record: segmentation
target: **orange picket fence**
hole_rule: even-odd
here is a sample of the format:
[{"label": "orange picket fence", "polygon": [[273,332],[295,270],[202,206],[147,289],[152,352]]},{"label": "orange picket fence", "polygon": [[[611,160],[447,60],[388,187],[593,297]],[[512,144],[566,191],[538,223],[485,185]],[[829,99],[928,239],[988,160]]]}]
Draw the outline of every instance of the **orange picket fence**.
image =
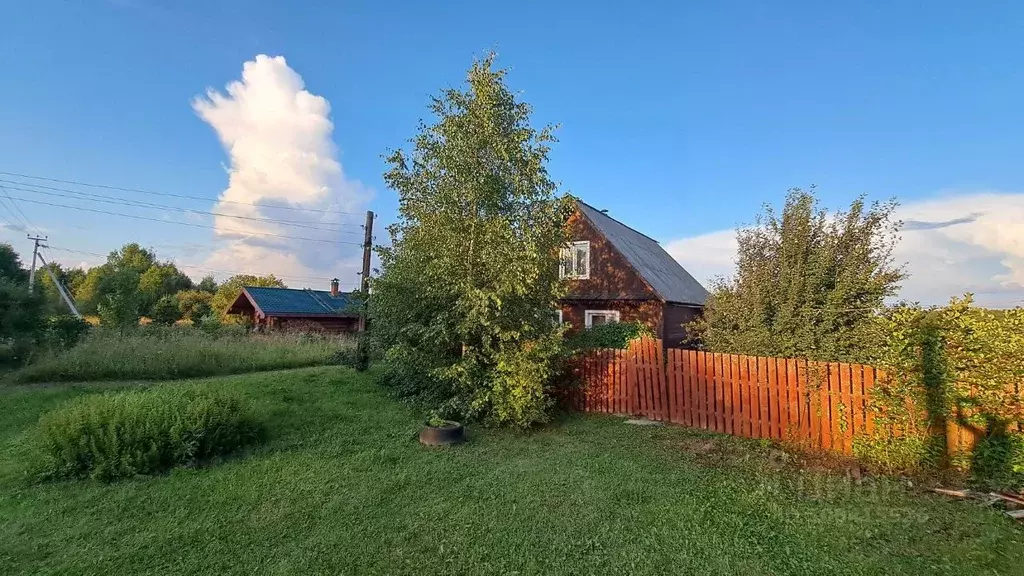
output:
[{"label": "orange picket fence", "polygon": [[881,374],[876,368],[858,364],[816,362],[799,359],[768,358],[663,348],[660,340],[642,339],[633,342],[628,350],[598,349],[580,358],[576,368],[582,386],[570,397],[573,408],[585,411],[634,415],[746,437],[784,440],[805,446],[852,454],[852,443],[855,435],[872,432],[873,422],[867,403],[870,390]]}]

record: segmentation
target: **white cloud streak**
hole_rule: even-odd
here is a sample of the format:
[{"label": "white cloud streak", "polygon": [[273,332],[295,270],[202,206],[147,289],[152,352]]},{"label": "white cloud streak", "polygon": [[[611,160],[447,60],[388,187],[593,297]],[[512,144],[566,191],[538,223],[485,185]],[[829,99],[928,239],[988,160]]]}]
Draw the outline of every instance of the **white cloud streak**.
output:
[{"label": "white cloud streak", "polygon": [[[930,304],[942,304],[954,296],[973,291],[979,304],[994,307],[1011,307],[1024,304],[1024,194],[989,192],[942,194],[934,198],[911,202],[899,207],[894,215],[904,222],[900,241],[894,252],[897,262],[905,263],[909,277],[903,284],[899,298]],[[736,249],[735,230],[721,230],[697,236],[672,240],[666,243],[666,250],[698,279],[705,283],[716,276],[728,276],[734,272]]]},{"label": "white cloud streak", "polygon": [[[337,229],[343,221],[342,230],[358,232],[358,216],[284,210],[274,207],[287,206],[356,213],[364,210],[372,194],[357,181],[346,178],[333,137],[334,126],[330,118],[330,105],[327,100],[306,90],[302,77],[289,67],[284,57],[257,56],[243,65],[241,79],[228,84],[224,93],[211,89],[191,102],[196,114],[214,129],[228,156],[228,184],[212,211],[233,216],[296,221],[302,220],[303,224]],[[226,242],[206,259],[204,267],[306,277],[343,278],[343,286],[357,283],[358,246],[279,238],[274,235],[359,242],[359,235],[343,235],[337,231],[317,230],[223,216],[213,217],[216,238]]]}]

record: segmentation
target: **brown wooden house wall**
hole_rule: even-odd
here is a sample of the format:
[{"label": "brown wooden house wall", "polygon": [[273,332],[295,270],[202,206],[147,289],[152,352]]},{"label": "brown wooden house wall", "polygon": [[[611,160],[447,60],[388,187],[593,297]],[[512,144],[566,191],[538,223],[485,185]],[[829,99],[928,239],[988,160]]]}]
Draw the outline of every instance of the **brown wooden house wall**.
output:
[{"label": "brown wooden house wall", "polygon": [[658,299],[658,297],[636,272],[625,258],[592,226],[588,220],[578,211],[572,215],[567,223],[569,241],[590,241],[590,279],[577,280],[569,279],[566,300],[641,300]]}]

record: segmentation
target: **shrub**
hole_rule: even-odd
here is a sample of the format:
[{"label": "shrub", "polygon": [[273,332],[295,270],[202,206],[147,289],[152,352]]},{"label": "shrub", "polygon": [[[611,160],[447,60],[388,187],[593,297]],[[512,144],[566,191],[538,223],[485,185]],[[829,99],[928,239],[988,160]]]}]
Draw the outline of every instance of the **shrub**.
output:
[{"label": "shrub", "polygon": [[561,334],[555,333],[534,341],[522,341],[511,345],[500,352],[492,386],[483,390],[473,401],[488,404],[488,419],[494,424],[522,429],[538,423],[547,423],[550,410],[555,401],[550,389],[560,371],[563,357],[563,344]]},{"label": "shrub", "polygon": [[598,348],[614,348],[623,349],[627,348],[631,340],[645,336],[654,337],[653,331],[643,323],[637,322],[623,322],[619,323],[610,323],[593,326],[580,331],[569,338],[567,345],[570,350],[586,350]]},{"label": "shrub", "polygon": [[92,478],[106,481],[163,471],[176,466],[191,464],[225,454],[261,439],[263,432],[262,424],[239,398],[185,388],[168,386],[144,391],[126,391],[78,398],[40,418],[37,431],[38,473],[43,478]]},{"label": "shrub", "polygon": [[158,300],[154,306],[151,318],[154,323],[162,325],[172,325],[181,318],[181,312],[178,301],[174,295],[165,295]]},{"label": "shrub", "polygon": [[64,315],[51,316],[44,322],[44,326],[41,336],[41,343],[50,350],[65,350],[74,347],[90,329],[91,325],[84,320],[72,315]]},{"label": "shrub", "polygon": [[1004,434],[992,434],[982,439],[975,448],[972,455],[972,473],[977,478],[1002,488],[1019,488],[1024,486],[1024,432],[1013,432]]}]

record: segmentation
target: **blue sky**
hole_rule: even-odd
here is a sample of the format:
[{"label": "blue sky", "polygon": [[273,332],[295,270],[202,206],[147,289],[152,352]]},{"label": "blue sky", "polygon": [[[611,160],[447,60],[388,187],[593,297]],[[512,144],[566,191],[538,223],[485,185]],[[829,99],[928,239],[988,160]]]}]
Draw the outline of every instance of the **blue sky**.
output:
[{"label": "blue sky", "polygon": [[[323,166],[320,175],[339,190],[307,200],[327,209],[376,210],[383,225],[393,217],[397,198],[382,182],[383,153],[411,137],[432,93],[460,82],[473,58],[492,48],[512,71],[508,81],[534,106],[536,123],[561,123],[549,170],[568,190],[661,241],[700,279],[729,271],[731,228],[751,220],[762,202],[778,202],[788,187],[815,184],[829,206],[844,205],[858,194],[900,200],[902,218],[933,224],[907,233],[897,255],[910,264],[907,297],[938,302],[961,290],[976,290],[983,302],[1009,306],[1024,295],[1024,185],[1021,100],[1024,6],[1017,3],[906,2],[868,3],[786,2],[623,3],[573,2],[486,6],[477,2],[340,3],[118,1],[79,3],[5,1],[5,33],[0,36],[0,171],[209,198],[205,202],[54,185],[207,211],[230,208],[216,201],[229,185],[226,169],[251,160],[227,155],[221,137],[247,128],[236,124],[231,101],[221,106],[219,119],[204,119],[193,104],[211,88],[223,94],[257,55],[283,56],[287,64],[275,65],[274,79],[300,77],[305,91],[328,102],[333,130],[295,145],[323,151],[324,139],[336,145],[336,166]],[[129,240],[156,247],[159,255],[217,270],[251,270],[292,275],[294,285],[314,285],[336,273],[353,286],[357,246],[288,241],[243,247],[230,234],[20,202],[31,223],[46,230],[53,245],[102,254]],[[217,218],[97,204],[10,190],[10,195],[222,227]],[[27,252],[24,232],[4,228],[0,238]],[[65,263],[97,263],[97,256],[52,251]]]}]

